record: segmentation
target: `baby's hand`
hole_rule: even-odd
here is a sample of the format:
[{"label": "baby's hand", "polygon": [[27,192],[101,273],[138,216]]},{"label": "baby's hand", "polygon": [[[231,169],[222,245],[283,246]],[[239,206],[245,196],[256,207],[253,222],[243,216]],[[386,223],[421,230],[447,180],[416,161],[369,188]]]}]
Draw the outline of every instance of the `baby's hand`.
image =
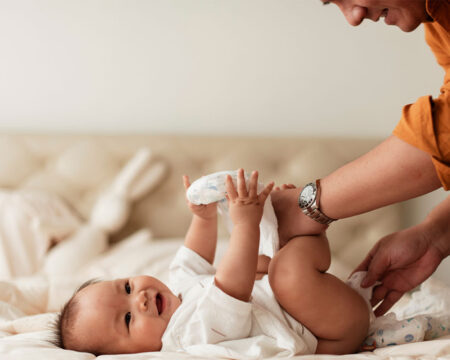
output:
[{"label": "baby's hand", "polygon": [[[191,212],[195,215],[203,219],[207,220],[215,218],[217,215],[217,202],[212,203],[208,204],[203,204],[197,205],[190,202],[186,196],[186,201]],[[189,177],[187,175],[183,175],[183,181],[186,192],[190,185]]]},{"label": "baby's hand", "polygon": [[254,224],[258,226],[261,220],[263,212],[264,204],[274,185],[273,181],[267,185],[259,195],[257,194],[258,172],[254,170],[249,180],[249,186],[247,190],[243,169],[239,169],[237,176],[237,190],[234,185],[231,176],[228,175],[226,180],[227,198],[229,206],[230,214],[231,219],[234,225],[247,223],[248,224]]}]

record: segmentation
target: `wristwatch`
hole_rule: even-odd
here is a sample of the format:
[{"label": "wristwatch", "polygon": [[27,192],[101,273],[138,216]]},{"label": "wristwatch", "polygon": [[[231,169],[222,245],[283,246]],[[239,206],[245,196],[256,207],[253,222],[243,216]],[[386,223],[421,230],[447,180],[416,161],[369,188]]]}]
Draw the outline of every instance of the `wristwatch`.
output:
[{"label": "wristwatch", "polygon": [[319,207],[320,191],[320,179],[317,179],[315,183],[309,183],[305,185],[300,194],[298,200],[298,204],[304,214],[305,214],[314,220],[322,224],[328,225],[332,222],[336,220],[327,216],[321,212]]}]

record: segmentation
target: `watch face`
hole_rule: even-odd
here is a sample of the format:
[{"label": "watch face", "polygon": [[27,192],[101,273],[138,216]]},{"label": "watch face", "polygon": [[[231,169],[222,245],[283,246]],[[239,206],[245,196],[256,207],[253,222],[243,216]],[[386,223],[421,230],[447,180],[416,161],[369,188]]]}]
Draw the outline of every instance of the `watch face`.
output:
[{"label": "watch face", "polygon": [[312,204],[315,200],[316,194],[316,190],[314,185],[313,184],[309,184],[305,186],[300,195],[299,202],[301,208],[306,208],[312,205]]}]

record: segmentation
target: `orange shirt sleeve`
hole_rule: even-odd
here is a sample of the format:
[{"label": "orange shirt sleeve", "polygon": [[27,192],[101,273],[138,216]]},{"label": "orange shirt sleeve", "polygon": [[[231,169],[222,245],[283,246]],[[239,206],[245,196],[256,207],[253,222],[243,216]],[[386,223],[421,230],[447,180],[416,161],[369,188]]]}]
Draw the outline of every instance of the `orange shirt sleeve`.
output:
[{"label": "orange shirt sleeve", "polygon": [[[430,154],[437,173],[442,184],[445,190],[450,190],[450,26],[448,18],[443,24],[436,22],[425,24],[425,29],[426,39],[436,57],[437,61],[444,69],[446,73],[440,96],[434,99],[430,96],[425,96],[420,98],[413,104],[406,105],[402,111],[402,118],[394,130],[393,134],[404,141]],[[449,1],[444,0],[437,9],[440,14],[436,14],[436,18],[432,12],[433,19],[439,18],[439,15],[447,17],[450,12],[450,6],[441,6]]]}]

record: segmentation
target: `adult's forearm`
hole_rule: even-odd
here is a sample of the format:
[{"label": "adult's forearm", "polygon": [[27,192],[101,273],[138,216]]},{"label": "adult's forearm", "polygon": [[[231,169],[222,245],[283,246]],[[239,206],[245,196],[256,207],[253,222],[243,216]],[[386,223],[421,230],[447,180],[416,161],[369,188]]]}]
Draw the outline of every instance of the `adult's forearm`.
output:
[{"label": "adult's forearm", "polygon": [[381,207],[416,197],[432,191],[442,186],[432,163],[431,156],[394,136],[392,136],[366,154],[331,173],[321,180],[322,193],[320,200],[320,208],[327,216],[337,219],[344,218],[367,212]]},{"label": "adult's forearm", "polygon": [[442,254],[444,258],[450,255],[450,196],[449,196],[431,211],[423,223],[427,230],[427,233],[430,234],[430,240],[431,244],[437,248]]}]

